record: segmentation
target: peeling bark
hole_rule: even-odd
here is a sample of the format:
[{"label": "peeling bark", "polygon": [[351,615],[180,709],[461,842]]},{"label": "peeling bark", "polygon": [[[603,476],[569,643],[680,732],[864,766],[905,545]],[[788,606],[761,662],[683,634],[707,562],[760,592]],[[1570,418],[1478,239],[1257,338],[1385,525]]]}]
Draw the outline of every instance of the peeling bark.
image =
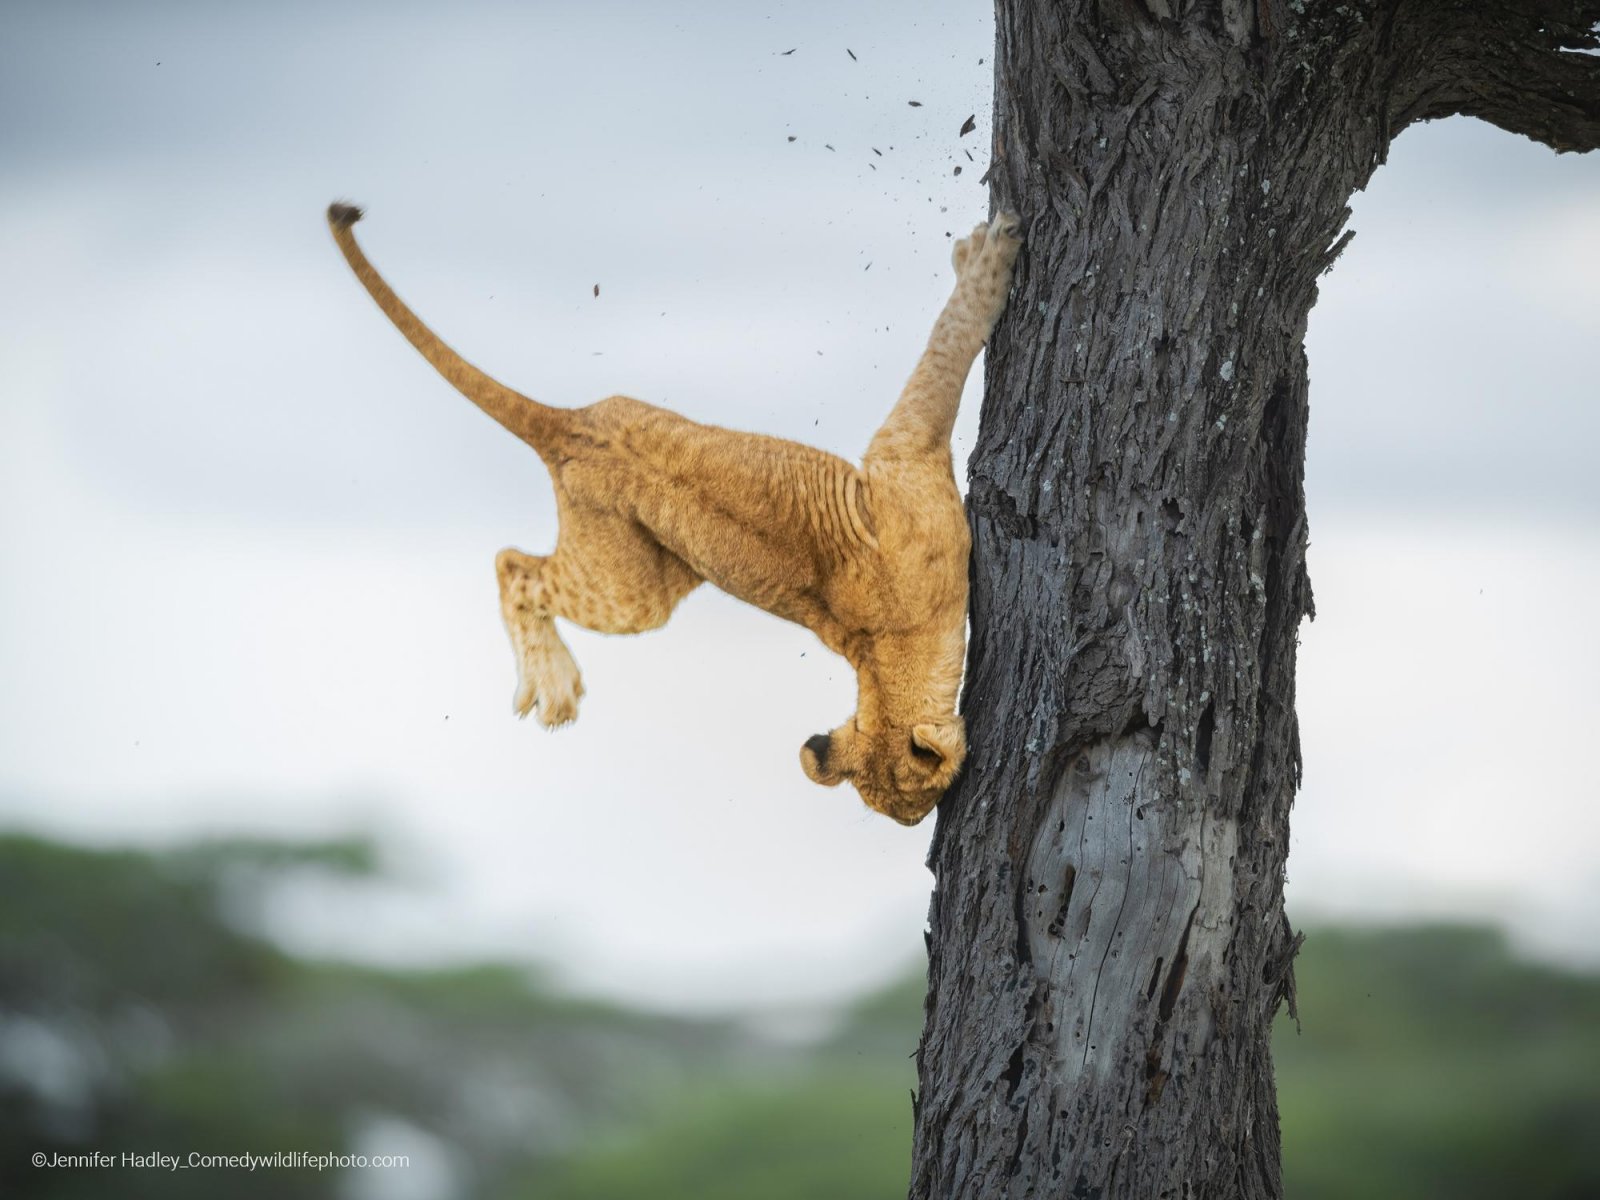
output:
[{"label": "peeling bark", "polygon": [[1347,204],[1409,122],[1456,113],[1478,115],[1564,150],[1600,144],[1600,75],[1587,57],[1600,0],[1318,2],[1313,0],[998,0],[993,196],[1023,216],[1028,236],[1009,307],[991,342],[982,423],[969,471],[973,554],[972,633],[964,707],[970,743],[967,773],[942,803],[929,863],[936,875],[911,1193],[922,1200],[994,1200],[1001,1197],[1278,1197],[1282,1193],[1269,1031],[1275,1012],[1293,993],[1295,937],[1282,908],[1289,811],[1301,771],[1293,689],[1297,628],[1312,611],[1302,479],[1308,410],[1304,333],[1319,277],[1347,243]]}]

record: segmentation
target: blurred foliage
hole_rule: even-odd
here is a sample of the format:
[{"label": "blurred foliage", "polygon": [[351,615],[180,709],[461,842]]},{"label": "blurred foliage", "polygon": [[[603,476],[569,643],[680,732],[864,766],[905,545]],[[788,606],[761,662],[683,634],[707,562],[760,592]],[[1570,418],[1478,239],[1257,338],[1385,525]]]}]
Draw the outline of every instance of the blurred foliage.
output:
[{"label": "blurred foliage", "polygon": [[[739,1021],[686,1021],[563,996],[530,972],[500,965],[448,970],[387,970],[295,957],[233,921],[268,887],[318,871],[360,877],[377,870],[370,847],[358,842],[311,845],[217,841],[166,853],[88,849],[0,836],[0,1195],[54,1200],[83,1197],[482,1197],[486,1200],[852,1200],[903,1195],[909,1160],[913,1050],[921,1020],[922,981],[911,976],[843,1012],[830,1035],[801,1047],[773,1042]],[[1574,1198],[1600,1195],[1600,1169],[1588,1149],[1600,1124],[1600,979],[1517,961],[1498,934],[1477,927],[1315,930],[1297,964],[1303,1033],[1285,1018],[1276,1036],[1288,1193],[1295,1200],[1433,1196]],[[383,1176],[358,1172],[32,1169],[30,1154],[91,1151],[411,1153],[415,1166]]]},{"label": "blurred foliage", "polygon": [[508,1194],[535,1200],[618,1200],[635,1197],[657,1200],[814,1200],[818,1198],[895,1197],[905,1194],[910,1167],[911,1112],[905,1084],[890,1072],[825,1069],[781,1089],[744,1089],[715,1094],[659,1120],[640,1136],[584,1153],[559,1169],[539,1173]]},{"label": "blurred foliage", "polygon": [[[513,1173],[631,1124],[706,1072],[758,1071],[762,1050],[725,1023],[679,1020],[557,995],[527,972],[509,967],[398,971],[298,959],[228,922],[275,871],[302,878],[308,868],[344,875],[372,870],[370,850],[344,843],[303,847],[214,842],[169,853],[93,850],[13,835],[0,838],[0,1196],[54,1198],[329,1197],[349,1195],[349,1172],[37,1169],[28,1164],[32,1153],[213,1152],[412,1153],[442,1161],[458,1195],[487,1195]],[[373,1144],[372,1129],[401,1130],[400,1144]]]},{"label": "blurred foliage", "polygon": [[1383,930],[1321,931],[1309,939],[1296,967],[1303,1034],[1282,1021],[1275,1041],[1288,1194],[1299,1200],[1358,1200],[1413,1196],[1571,1198],[1600,1196],[1600,1159],[1594,1151],[1600,1120],[1600,980],[1513,960],[1501,935],[1483,928],[1437,926]]}]

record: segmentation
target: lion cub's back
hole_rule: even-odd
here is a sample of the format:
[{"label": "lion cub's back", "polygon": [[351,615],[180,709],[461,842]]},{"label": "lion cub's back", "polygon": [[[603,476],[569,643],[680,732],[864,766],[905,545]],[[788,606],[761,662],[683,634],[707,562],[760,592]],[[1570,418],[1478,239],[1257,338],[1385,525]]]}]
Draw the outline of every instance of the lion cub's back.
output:
[{"label": "lion cub's back", "polygon": [[832,556],[824,551],[827,500],[855,468],[835,455],[784,439],[697,423],[677,413],[626,397],[610,397],[584,411],[578,427],[588,448],[559,469],[563,482],[579,483],[582,492],[634,517],[706,579],[730,593],[787,616],[796,592],[814,592]]}]

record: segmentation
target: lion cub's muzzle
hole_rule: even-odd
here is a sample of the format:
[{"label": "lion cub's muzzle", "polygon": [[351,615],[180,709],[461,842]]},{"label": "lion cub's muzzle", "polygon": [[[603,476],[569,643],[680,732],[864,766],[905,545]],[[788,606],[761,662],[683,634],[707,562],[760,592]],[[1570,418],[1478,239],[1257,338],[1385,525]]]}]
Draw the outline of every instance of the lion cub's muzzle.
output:
[{"label": "lion cub's muzzle", "polygon": [[855,758],[857,747],[853,740],[840,737],[838,731],[816,734],[806,740],[800,751],[801,766],[805,774],[812,782],[829,787],[837,786],[851,777],[856,767]]},{"label": "lion cub's muzzle", "polygon": [[[824,782],[819,776],[826,774],[832,739],[826,734],[817,734],[809,738],[804,744],[802,756],[802,764],[806,774],[816,782]],[[806,752],[808,752],[815,765],[807,762]]]}]

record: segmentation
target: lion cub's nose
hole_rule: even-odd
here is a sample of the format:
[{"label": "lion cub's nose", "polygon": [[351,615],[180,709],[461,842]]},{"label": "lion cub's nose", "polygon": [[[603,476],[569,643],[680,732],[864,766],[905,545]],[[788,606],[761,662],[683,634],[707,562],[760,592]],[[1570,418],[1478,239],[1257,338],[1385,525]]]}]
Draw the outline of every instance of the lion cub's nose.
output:
[{"label": "lion cub's nose", "polygon": [[814,755],[819,770],[826,770],[831,746],[831,739],[829,734],[818,734],[808,738],[804,745]]}]

